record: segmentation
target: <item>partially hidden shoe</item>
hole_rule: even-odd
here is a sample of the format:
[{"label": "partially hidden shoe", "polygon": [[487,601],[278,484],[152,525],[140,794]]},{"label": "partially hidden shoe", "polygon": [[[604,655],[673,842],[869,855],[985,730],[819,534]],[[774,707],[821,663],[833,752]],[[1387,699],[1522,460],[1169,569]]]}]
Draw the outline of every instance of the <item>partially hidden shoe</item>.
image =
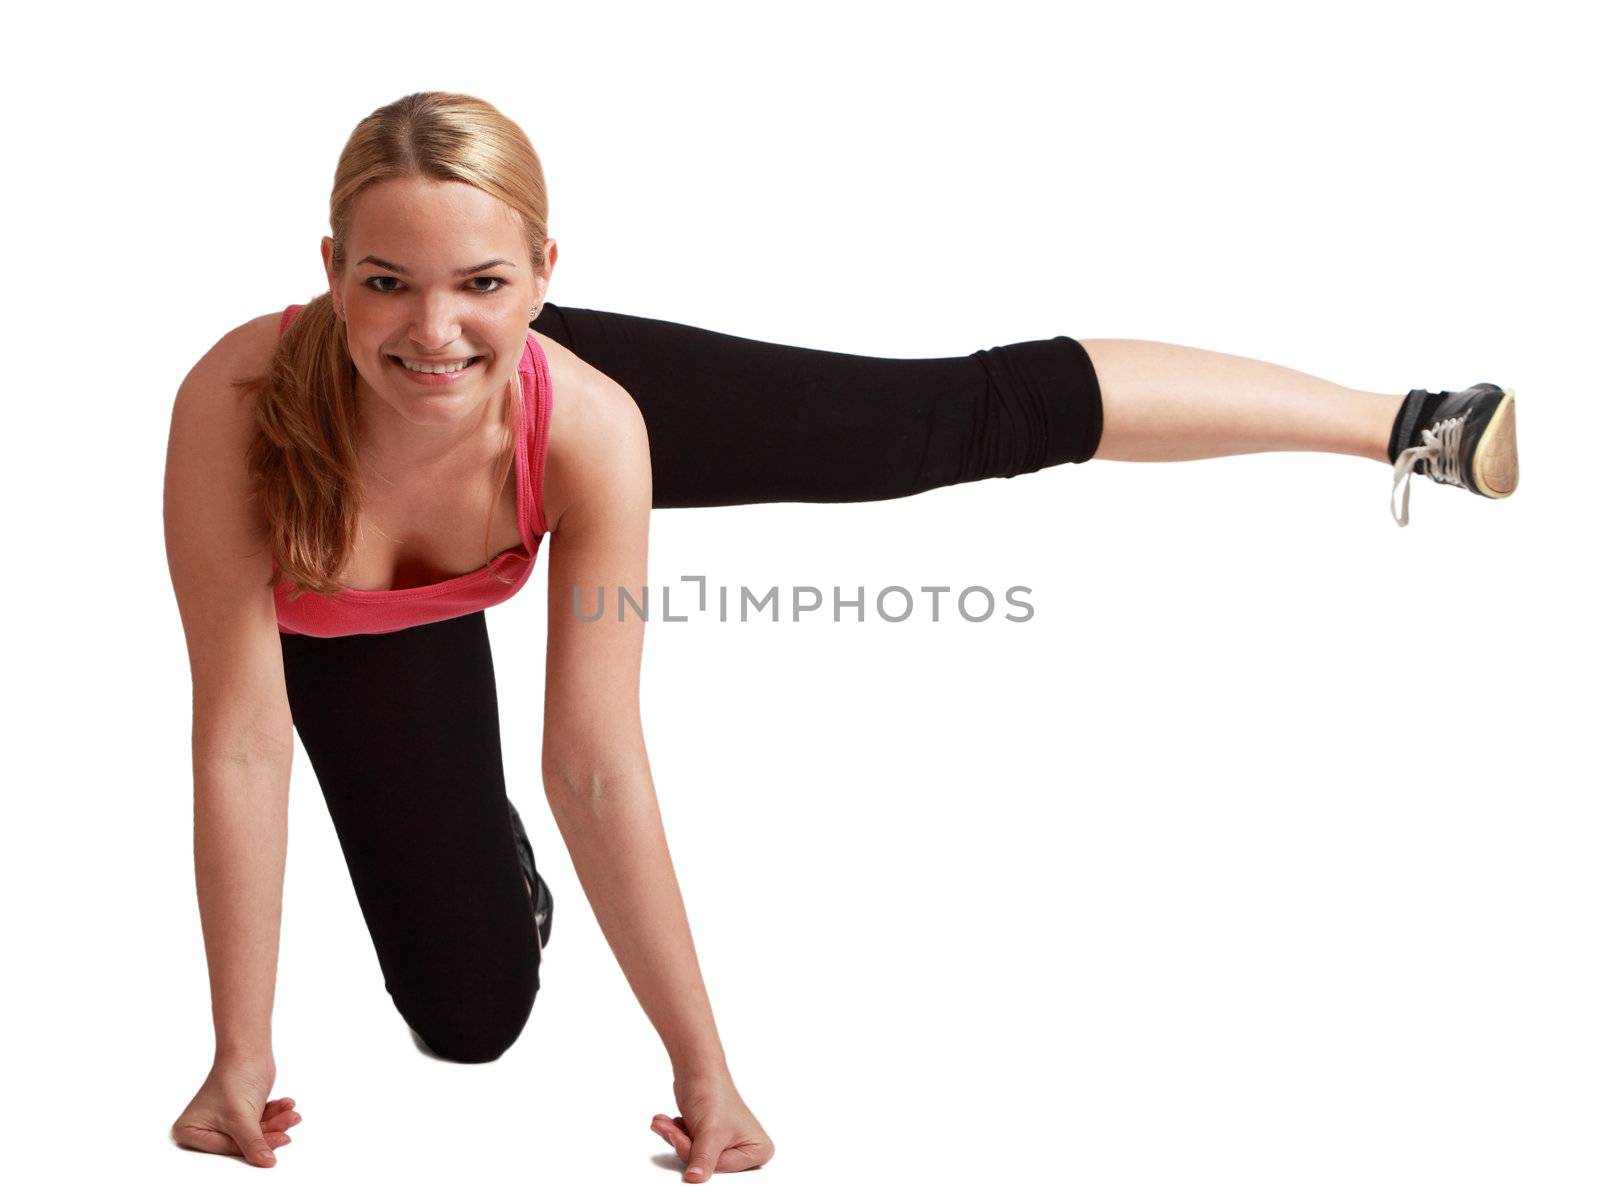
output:
[{"label": "partially hidden shoe", "polygon": [[532,890],[532,902],[537,933],[541,950],[546,946],[550,938],[553,919],[553,898],[547,885],[536,869],[532,847],[519,814],[514,806],[508,800],[508,804],[517,852],[523,875],[528,880]]},{"label": "partially hidden shoe", "polygon": [[[1397,417],[1399,451],[1394,461],[1394,486],[1391,493],[1391,514],[1401,528],[1408,524],[1411,474],[1426,474],[1435,481],[1462,487],[1478,495],[1496,499],[1508,497],[1517,487],[1518,469],[1513,390],[1481,382],[1461,391],[1433,393],[1420,389],[1409,392]],[[1394,500],[1404,486],[1399,513],[1395,511]]]}]

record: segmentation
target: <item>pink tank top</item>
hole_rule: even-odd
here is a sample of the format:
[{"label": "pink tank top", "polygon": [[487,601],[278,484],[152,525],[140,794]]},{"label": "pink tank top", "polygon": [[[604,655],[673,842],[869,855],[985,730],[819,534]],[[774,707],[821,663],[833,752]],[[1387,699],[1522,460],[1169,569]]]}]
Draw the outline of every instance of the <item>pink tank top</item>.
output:
[{"label": "pink tank top", "polygon": [[[274,590],[279,630],[325,638],[367,633],[384,633],[473,613],[504,602],[517,593],[531,575],[540,542],[546,531],[542,503],[542,484],[553,393],[549,363],[533,332],[529,331],[519,365],[524,401],[517,431],[514,460],[518,528],[524,545],[497,555],[488,565],[468,574],[422,586],[387,590],[344,589],[333,597],[308,592],[292,602],[287,599],[294,582],[285,576]],[[290,305],[283,314],[279,336],[286,329],[303,305]]]}]

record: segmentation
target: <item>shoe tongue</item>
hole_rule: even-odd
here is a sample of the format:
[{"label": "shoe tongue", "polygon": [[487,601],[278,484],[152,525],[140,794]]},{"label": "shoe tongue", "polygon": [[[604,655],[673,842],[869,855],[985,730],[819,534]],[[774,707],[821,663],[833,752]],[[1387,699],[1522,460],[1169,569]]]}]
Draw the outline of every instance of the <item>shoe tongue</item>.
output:
[{"label": "shoe tongue", "polygon": [[1450,393],[1446,390],[1437,392],[1428,392],[1420,408],[1417,422],[1415,427],[1417,431],[1414,435],[1414,440],[1420,438],[1420,431],[1429,427],[1437,410]]}]

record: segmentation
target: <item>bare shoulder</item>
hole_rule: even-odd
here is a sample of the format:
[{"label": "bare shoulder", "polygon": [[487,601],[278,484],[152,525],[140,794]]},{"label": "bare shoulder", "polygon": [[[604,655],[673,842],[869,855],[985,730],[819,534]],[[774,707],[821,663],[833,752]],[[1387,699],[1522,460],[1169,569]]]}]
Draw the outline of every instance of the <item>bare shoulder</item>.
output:
[{"label": "bare shoulder", "polygon": [[228,385],[237,379],[253,377],[266,369],[278,342],[281,313],[269,313],[249,319],[223,334],[196,363],[184,381],[184,390],[200,390],[213,397],[231,393],[237,400],[239,393]]},{"label": "bare shoulder", "polygon": [[282,313],[268,313],[248,319],[222,335],[215,344],[211,352],[232,358],[236,365],[254,364],[264,367],[271,356],[278,342]]},{"label": "bare shoulder", "polygon": [[553,532],[576,503],[603,491],[649,509],[651,484],[647,430],[643,417],[631,394],[617,382],[555,341],[535,332],[550,364],[555,397],[547,445],[543,489],[545,519]]},{"label": "bare shoulder", "polygon": [[265,314],[249,319],[226,334],[223,340],[228,340],[247,362],[264,369],[271,357],[280,338],[281,312]]}]

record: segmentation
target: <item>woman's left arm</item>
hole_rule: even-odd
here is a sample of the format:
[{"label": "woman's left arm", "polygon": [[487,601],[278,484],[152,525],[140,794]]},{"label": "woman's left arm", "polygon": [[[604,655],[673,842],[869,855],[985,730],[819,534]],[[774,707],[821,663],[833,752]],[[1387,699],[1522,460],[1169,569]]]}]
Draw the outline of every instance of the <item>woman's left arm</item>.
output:
[{"label": "woman's left arm", "polygon": [[[773,1156],[773,1145],[733,1084],[706,992],[656,800],[640,720],[639,679],[645,622],[634,611],[618,620],[619,588],[644,605],[652,485],[647,433],[637,405],[620,385],[595,383],[564,414],[560,453],[548,458],[545,494],[562,497],[549,537],[549,602],[542,774],[551,809],[592,909],[635,995],[665,1044],[674,1072],[674,1089],[682,1114],[674,1120],[659,1114],[651,1125],[686,1161],[688,1182],[762,1165]],[[604,615],[592,620],[598,601],[604,595]]]}]

